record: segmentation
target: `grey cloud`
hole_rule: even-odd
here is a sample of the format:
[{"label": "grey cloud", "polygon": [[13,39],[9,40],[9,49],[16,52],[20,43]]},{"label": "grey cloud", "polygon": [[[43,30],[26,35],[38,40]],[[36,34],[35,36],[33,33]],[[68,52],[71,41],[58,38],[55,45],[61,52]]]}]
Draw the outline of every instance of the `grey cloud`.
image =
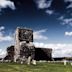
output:
[{"label": "grey cloud", "polygon": [[49,8],[51,6],[52,0],[47,0],[49,1],[45,0],[37,0],[35,1],[39,9],[40,7],[40,9]]},{"label": "grey cloud", "polygon": [[4,8],[8,8],[8,7],[12,9],[13,10],[15,10],[15,6],[13,1],[7,0],[0,0],[0,11]]},{"label": "grey cloud", "polygon": [[53,14],[53,10],[48,9],[52,6],[51,5],[53,0],[34,0],[37,5],[38,9],[45,9],[45,12],[49,14],[49,15]]}]

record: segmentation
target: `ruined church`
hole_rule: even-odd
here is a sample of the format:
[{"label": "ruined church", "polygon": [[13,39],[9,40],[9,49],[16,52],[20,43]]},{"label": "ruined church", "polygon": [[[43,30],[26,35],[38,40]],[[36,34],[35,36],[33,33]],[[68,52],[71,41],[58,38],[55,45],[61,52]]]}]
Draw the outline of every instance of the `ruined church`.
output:
[{"label": "ruined church", "polygon": [[7,56],[5,57],[6,61],[7,59],[15,62],[23,62],[21,63],[27,62],[29,65],[31,61],[38,60],[38,61],[41,60],[48,60],[46,61],[51,60],[52,60],[52,49],[50,48],[43,48],[35,47],[33,43],[33,30],[32,29],[24,28],[17,27],[16,31],[15,32],[15,45],[13,46],[8,47],[7,50]]}]

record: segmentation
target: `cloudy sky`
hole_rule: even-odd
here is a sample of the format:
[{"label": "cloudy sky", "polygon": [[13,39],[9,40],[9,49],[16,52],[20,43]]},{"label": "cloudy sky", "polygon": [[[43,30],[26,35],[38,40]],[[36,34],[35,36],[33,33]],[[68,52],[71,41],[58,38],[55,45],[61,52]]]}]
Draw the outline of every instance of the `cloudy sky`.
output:
[{"label": "cloudy sky", "polygon": [[0,0],[0,55],[1,57],[6,54],[6,47],[10,46],[10,45],[14,44],[14,33],[17,26],[23,27],[32,28],[34,32],[34,42],[35,46],[41,47],[52,48],[53,50],[52,56],[55,57],[59,57],[72,56],[72,0]]}]

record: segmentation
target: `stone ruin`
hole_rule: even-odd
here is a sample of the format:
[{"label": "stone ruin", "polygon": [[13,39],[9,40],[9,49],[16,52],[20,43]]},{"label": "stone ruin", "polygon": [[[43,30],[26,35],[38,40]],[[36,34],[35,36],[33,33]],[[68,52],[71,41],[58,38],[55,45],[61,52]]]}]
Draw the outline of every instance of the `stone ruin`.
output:
[{"label": "stone ruin", "polygon": [[31,29],[21,28],[17,28],[15,34],[15,48],[14,46],[15,49],[14,62],[21,62],[22,63],[27,62],[29,65],[31,61],[36,61],[34,60],[35,54],[35,48],[33,44],[33,31]]},{"label": "stone ruin", "polygon": [[36,61],[44,60],[47,61],[51,61],[52,59],[52,49],[50,48],[43,48],[35,47],[33,44],[33,30],[25,28],[20,28],[18,26],[15,32],[15,45],[13,46],[8,47],[7,50],[7,56],[3,59],[6,61],[7,60],[9,62],[17,62],[22,64],[23,63],[28,63],[26,64],[34,63],[32,64],[36,65]]}]

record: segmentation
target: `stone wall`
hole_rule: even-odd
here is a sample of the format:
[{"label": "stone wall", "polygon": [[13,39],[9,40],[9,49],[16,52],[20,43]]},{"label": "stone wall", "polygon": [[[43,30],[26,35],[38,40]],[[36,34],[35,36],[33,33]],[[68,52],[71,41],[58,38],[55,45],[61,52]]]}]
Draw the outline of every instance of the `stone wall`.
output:
[{"label": "stone wall", "polygon": [[40,61],[38,60],[42,60],[51,61],[52,59],[52,49],[50,48],[42,48],[36,47],[35,50],[35,60]]},{"label": "stone wall", "polygon": [[8,60],[12,62],[13,62],[14,58],[14,53],[15,55],[14,50],[14,46],[11,46],[7,48],[7,54],[5,58],[4,59],[4,60]]}]

